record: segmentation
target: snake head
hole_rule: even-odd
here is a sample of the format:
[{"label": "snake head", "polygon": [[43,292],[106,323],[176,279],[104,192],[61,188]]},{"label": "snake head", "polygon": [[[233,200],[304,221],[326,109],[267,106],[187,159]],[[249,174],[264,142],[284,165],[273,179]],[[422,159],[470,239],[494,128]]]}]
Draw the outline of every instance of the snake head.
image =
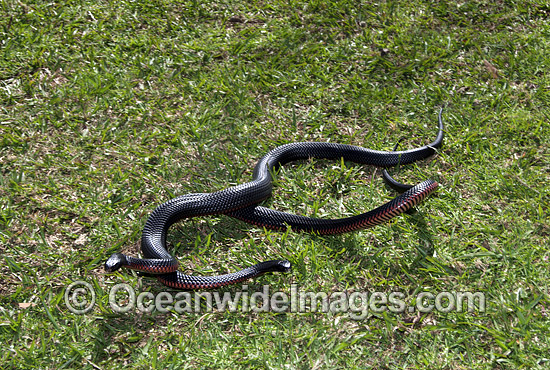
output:
[{"label": "snake head", "polygon": [[285,260],[272,260],[268,261],[262,262],[254,266],[253,267],[257,269],[261,274],[269,272],[289,272],[291,269],[291,264],[289,261]]},{"label": "snake head", "polygon": [[289,261],[285,260],[281,260],[278,264],[278,271],[281,272],[289,272],[291,269],[291,264]]},{"label": "snake head", "polygon": [[120,253],[114,253],[105,263],[105,270],[108,272],[113,272],[117,270],[121,267],[129,264],[128,263],[128,262],[125,255]]}]

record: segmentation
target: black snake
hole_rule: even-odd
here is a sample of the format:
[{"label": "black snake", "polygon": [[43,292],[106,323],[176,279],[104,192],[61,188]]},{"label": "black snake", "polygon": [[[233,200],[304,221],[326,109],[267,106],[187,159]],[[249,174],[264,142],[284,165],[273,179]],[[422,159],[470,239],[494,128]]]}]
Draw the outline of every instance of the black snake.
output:
[{"label": "black snake", "polygon": [[[274,260],[260,263],[237,272],[218,276],[194,276],[184,274],[178,270],[178,261],[166,250],[166,235],[170,226],[181,219],[208,215],[223,214],[272,230],[285,230],[290,226],[292,230],[312,232],[322,234],[339,234],[377,225],[410,209],[437,189],[438,183],[429,179],[414,186],[403,186],[394,181],[394,186],[404,192],[390,201],[371,211],[351,217],[339,219],[319,219],[290,214],[257,205],[272,194],[272,172],[276,167],[292,161],[311,158],[338,159],[385,168],[408,164],[430,157],[442,145],[443,137],[442,109],[439,113],[439,130],[435,141],[423,147],[404,151],[384,151],[372,150],[356,146],[322,142],[301,142],[282,145],[272,150],[259,160],[254,169],[252,181],[211,193],[196,193],[180,196],[163,203],[154,210],[146,222],[141,239],[141,247],[144,258],[140,259],[118,253],[113,254],[105,263],[105,269],[109,272],[115,271],[122,266],[154,275],[165,285],[175,288],[188,290],[214,288],[241,282],[268,272],[288,272],[292,266],[287,260]],[[390,177],[385,173],[385,179]]]}]

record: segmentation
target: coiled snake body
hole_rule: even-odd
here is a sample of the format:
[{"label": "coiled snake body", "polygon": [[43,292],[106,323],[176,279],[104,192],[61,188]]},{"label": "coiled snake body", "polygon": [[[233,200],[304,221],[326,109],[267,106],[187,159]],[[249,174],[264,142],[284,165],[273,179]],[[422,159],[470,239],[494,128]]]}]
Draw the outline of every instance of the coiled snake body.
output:
[{"label": "coiled snake body", "polygon": [[141,247],[144,258],[140,259],[117,253],[113,254],[105,263],[105,269],[110,272],[117,270],[122,266],[154,275],[164,284],[173,288],[188,290],[214,288],[241,282],[268,272],[288,272],[291,267],[290,262],[285,260],[274,260],[260,263],[237,272],[218,276],[196,276],[184,274],[178,270],[178,262],[166,249],[166,235],[170,226],[181,219],[206,215],[223,214],[269,229],[284,230],[288,227],[298,231],[315,232],[321,234],[339,234],[377,225],[410,209],[423,200],[437,188],[438,183],[431,180],[423,181],[380,207],[362,214],[342,219],[321,219],[289,214],[257,205],[272,194],[272,172],[275,167],[296,160],[312,158],[338,159],[385,168],[407,164],[424,159],[434,154],[436,149],[442,145],[443,135],[443,127],[440,110],[439,115],[439,132],[434,142],[423,147],[404,151],[378,151],[355,146],[321,142],[303,142],[286,144],[273,149],[258,162],[254,168],[252,181],[211,193],[197,193],[180,196],[163,203],[154,210],[146,222],[141,239]]}]

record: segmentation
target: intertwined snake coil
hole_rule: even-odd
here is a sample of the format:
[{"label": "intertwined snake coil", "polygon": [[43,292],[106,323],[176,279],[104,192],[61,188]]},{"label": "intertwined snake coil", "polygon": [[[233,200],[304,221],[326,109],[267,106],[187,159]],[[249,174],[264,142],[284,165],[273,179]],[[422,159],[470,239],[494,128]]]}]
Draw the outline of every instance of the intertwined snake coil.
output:
[{"label": "intertwined snake coil", "polygon": [[144,259],[139,259],[119,253],[114,254],[105,262],[105,269],[110,273],[123,266],[128,268],[155,275],[159,281],[172,288],[189,290],[215,288],[244,281],[268,272],[288,272],[292,266],[288,260],[275,260],[263,262],[234,273],[217,276],[194,276],[184,274],[178,270],[178,261],[166,250],[166,235],[170,226],[181,219],[208,215],[223,214],[272,230],[285,230],[290,226],[292,230],[312,232],[322,234],[337,234],[374,226],[384,222],[410,209],[423,200],[437,188],[438,183],[429,179],[414,186],[400,186],[392,178],[388,180],[401,189],[409,188],[394,199],[371,211],[351,217],[339,219],[319,219],[290,214],[257,205],[272,194],[272,173],[275,167],[296,160],[312,158],[338,159],[385,168],[412,163],[429,157],[442,145],[443,137],[442,109],[439,113],[439,131],[435,141],[423,147],[404,151],[378,151],[355,146],[322,142],[302,142],[286,144],[273,149],[258,162],[254,168],[253,181],[211,193],[196,193],[180,196],[163,203],[154,210],[146,222],[141,239],[141,247]]}]

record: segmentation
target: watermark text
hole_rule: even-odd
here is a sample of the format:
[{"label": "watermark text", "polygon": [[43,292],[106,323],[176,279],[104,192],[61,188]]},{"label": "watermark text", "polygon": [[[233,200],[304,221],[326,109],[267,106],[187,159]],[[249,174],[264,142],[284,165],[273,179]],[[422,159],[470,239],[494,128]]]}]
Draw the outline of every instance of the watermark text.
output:
[{"label": "watermark text", "polygon": [[[297,284],[290,285],[290,291],[271,291],[270,285],[263,285],[261,290],[249,290],[248,285],[242,285],[241,289],[233,292],[203,291],[167,291],[154,294],[149,291],[138,292],[129,284],[120,283],[110,288],[108,299],[109,306],[114,312],[123,313],[137,311],[145,313],[157,312],[162,313],[200,313],[216,311],[223,312],[265,312],[282,313],[286,312],[297,313],[347,313],[351,319],[360,320],[372,314],[387,312],[398,314],[404,313],[457,312],[485,312],[486,302],[484,293],[480,292],[446,291],[436,292],[423,291],[411,297],[400,291],[380,292],[339,291],[327,293],[300,290]],[[96,302],[96,295],[91,284],[83,281],[77,281],[68,286],[65,291],[65,304],[72,313],[84,314],[92,310]]]}]

